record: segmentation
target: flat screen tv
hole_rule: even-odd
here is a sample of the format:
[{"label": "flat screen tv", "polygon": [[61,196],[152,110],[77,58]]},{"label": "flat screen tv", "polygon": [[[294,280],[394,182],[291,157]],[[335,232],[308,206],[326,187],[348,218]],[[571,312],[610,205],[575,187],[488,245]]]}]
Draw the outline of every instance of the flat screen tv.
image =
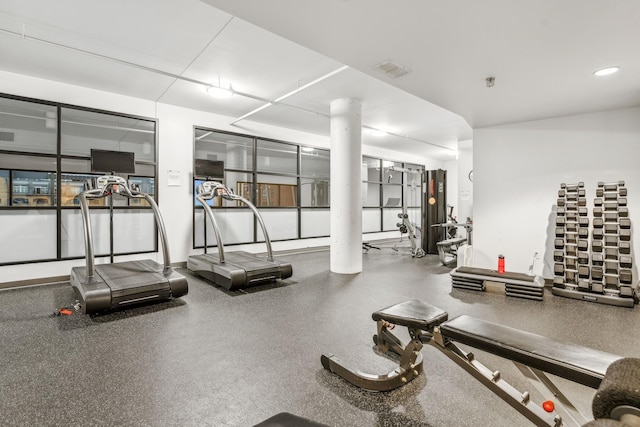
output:
[{"label": "flat screen tv", "polygon": [[133,152],[126,152],[103,150],[95,149],[91,149],[91,172],[108,173],[114,172],[117,173],[135,173],[135,158]]},{"label": "flat screen tv", "polygon": [[224,161],[211,160],[205,159],[195,159],[194,178],[199,179],[215,179],[224,180]]}]

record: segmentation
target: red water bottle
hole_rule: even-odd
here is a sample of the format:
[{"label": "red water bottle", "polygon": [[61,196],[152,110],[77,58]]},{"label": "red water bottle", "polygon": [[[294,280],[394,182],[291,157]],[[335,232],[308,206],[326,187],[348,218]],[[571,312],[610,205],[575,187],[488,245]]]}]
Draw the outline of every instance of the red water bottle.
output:
[{"label": "red water bottle", "polygon": [[503,255],[498,255],[498,273],[505,273],[505,260]]}]

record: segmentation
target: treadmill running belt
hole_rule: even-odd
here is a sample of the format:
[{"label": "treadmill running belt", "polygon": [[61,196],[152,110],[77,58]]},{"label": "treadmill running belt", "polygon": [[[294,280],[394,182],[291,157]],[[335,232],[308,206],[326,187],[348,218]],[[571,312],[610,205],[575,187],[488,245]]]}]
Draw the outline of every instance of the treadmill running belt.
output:
[{"label": "treadmill running belt", "polygon": [[[115,264],[96,265],[95,270],[103,279],[113,291],[136,288],[142,288],[150,286],[157,287],[159,283],[168,282],[162,272],[162,266],[159,264],[154,265],[147,262],[139,261],[129,261]],[[156,266],[160,267],[159,270]]]}]

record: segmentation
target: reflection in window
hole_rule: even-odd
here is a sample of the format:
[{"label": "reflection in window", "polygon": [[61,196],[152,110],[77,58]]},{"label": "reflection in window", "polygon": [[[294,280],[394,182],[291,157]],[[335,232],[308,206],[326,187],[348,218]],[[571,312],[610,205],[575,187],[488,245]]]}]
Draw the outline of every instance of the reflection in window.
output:
[{"label": "reflection in window", "polygon": [[366,172],[364,172],[363,177],[363,181],[376,182],[381,182],[380,165],[380,160],[366,157],[363,157],[363,168],[366,168]]},{"label": "reflection in window", "polygon": [[[147,194],[154,198],[155,195],[155,178],[149,177],[129,176],[129,186],[133,189]],[[139,198],[128,199],[129,206],[144,207],[149,207],[149,203],[145,199]]]},{"label": "reflection in window", "polygon": [[253,167],[253,139],[251,138],[200,129],[195,129],[195,158],[200,159],[224,161],[226,169],[251,170]]},{"label": "reflection in window", "polygon": [[61,124],[62,142],[61,155],[89,156],[91,148],[96,149],[129,152],[134,152],[136,161],[155,162],[155,122],[150,120],[118,116],[109,114],[66,108],[62,108],[62,117]]},{"label": "reflection in window", "polygon": [[330,190],[329,179],[305,178],[301,178],[301,206],[306,207],[328,207],[330,202]]},{"label": "reflection in window", "polygon": [[0,97],[0,146],[0,150],[38,153],[55,154],[57,150],[57,106],[52,106]]},{"label": "reflection in window", "polygon": [[0,170],[0,206],[9,206],[9,170]]},{"label": "reflection in window", "polygon": [[324,178],[328,179],[330,175],[330,158],[329,151],[325,150],[307,147],[302,147],[301,152],[301,175],[306,176]]},{"label": "reflection in window", "polygon": [[256,206],[283,207],[297,207],[297,182],[296,178],[271,175],[258,175],[257,191],[256,198]]},{"label": "reflection in window", "polygon": [[383,182],[389,184],[402,184],[402,163],[383,160]]},{"label": "reflection in window", "polygon": [[36,206],[41,207],[55,205],[55,200],[53,196],[53,189],[55,186],[55,173],[45,172],[19,171],[12,171],[11,183],[12,187],[11,192],[11,206],[22,207],[32,207]]},{"label": "reflection in window", "polygon": [[297,174],[297,146],[281,143],[258,140],[257,145],[257,171],[268,172]]}]

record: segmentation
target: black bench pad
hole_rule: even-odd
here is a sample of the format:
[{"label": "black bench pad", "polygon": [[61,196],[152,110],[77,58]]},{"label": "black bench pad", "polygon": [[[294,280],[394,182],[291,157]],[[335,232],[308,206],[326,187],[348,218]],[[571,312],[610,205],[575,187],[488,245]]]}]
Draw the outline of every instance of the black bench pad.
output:
[{"label": "black bench pad", "polygon": [[622,357],[620,356],[565,342],[555,341],[546,337],[464,315],[461,315],[440,325],[440,330],[443,336],[459,343],[468,345],[476,348],[570,380],[594,388],[599,386],[609,365]]},{"label": "black bench pad", "polygon": [[448,313],[434,306],[425,303],[419,300],[410,300],[383,309],[375,312],[372,315],[373,321],[384,320],[390,323],[411,328],[419,329],[425,331],[431,331],[434,327],[447,320]]}]

